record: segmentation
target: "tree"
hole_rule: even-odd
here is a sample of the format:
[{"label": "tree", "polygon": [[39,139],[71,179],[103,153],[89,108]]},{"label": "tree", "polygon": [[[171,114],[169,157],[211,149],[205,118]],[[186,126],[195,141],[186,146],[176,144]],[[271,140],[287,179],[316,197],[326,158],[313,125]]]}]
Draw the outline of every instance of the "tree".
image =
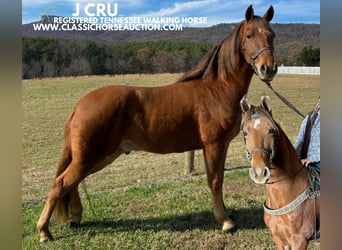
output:
[{"label": "tree", "polygon": [[139,69],[136,69],[141,73],[152,73],[152,63],[151,59],[153,55],[153,53],[152,49],[148,47],[143,47],[145,48],[138,49],[136,54],[136,58],[139,64]]},{"label": "tree", "polygon": [[320,49],[318,48],[312,48],[312,46],[305,46],[301,51],[298,56],[297,60],[297,64],[301,66],[320,66]]},{"label": "tree", "polygon": [[87,59],[88,59],[92,73],[96,75],[101,74],[105,74],[105,51],[103,46],[99,45],[98,45],[94,42],[87,42],[84,52]]}]

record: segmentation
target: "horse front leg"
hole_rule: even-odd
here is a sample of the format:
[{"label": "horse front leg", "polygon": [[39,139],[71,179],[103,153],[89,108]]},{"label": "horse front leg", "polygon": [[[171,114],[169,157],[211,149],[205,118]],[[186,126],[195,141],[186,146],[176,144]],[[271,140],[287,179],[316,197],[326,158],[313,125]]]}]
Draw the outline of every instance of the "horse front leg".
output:
[{"label": "horse front leg", "polygon": [[227,232],[235,228],[235,224],[232,219],[229,218],[227,211],[224,204],[222,190],[224,175],[224,165],[227,151],[228,147],[228,144],[218,143],[207,145],[204,148],[204,155],[207,173],[208,184],[212,194],[214,213],[215,218],[222,224],[222,231]]}]

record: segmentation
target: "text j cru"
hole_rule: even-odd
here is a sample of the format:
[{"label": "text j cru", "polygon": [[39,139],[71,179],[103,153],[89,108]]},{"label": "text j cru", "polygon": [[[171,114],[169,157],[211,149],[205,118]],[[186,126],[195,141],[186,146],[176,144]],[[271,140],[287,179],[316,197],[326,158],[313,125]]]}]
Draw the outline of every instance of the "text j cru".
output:
[{"label": "text j cru", "polygon": [[117,16],[118,12],[118,4],[116,3],[89,3],[82,6],[78,3],[76,3],[75,8],[75,13],[72,13],[72,16],[76,17],[84,14],[87,16],[95,17],[96,16]]}]

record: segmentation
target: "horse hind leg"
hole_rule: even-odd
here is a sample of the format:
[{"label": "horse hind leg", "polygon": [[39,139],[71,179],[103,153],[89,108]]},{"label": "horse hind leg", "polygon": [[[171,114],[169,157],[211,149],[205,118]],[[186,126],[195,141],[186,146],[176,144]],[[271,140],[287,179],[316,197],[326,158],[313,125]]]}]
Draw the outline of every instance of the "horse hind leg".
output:
[{"label": "horse hind leg", "polygon": [[78,185],[74,187],[69,191],[70,201],[69,207],[70,209],[70,215],[69,217],[70,227],[75,228],[79,227],[81,222],[83,209],[80,197],[78,190]]},{"label": "horse hind leg", "polygon": [[84,173],[82,171],[82,166],[78,163],[72,161],[69,165],[64,172],[55,179],[53,187],[48,196],[44,207],[37,224],[37,230],[40,236],[40,241],[43,242],[53,240],[52,234],[49,230],[49,222],[51,218],[53,212],[56,207],[57,217],[63,219],[70,218],[70,210],[74,215],[76,219],[77,216],[79,221],[81,217],[82,208],[77,189],[77,186],[84,177]]}]

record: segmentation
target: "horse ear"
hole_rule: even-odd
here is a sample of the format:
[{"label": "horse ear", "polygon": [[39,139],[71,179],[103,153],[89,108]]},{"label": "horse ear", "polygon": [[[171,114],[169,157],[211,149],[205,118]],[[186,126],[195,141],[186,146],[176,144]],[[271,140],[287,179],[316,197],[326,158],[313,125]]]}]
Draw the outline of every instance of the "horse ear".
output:
[{"label": "horse ear", "polygon": [[240,106],[243,113],[246,113],[250,108],[251,107],[249,103],[248,102],[248,97],[247,99],[246,95],[244,95],[240,102]]},{"label": "horse ear", "polygon": [[267,110],[271,115],[272,113],[272,109],[270,103],[269,97],[267,96],[262,96],[261,99],[261,106]]},{"label": "horse ear", "polygon": [[274,15],[274,9],[272,5],[271,5],[264,15],[263,18],[264,19],[269,22],[271,21]]},{"label": "horse ear", "polygon": [[245,14],[245,18],[247,22],[248,21],[252,19],[254,15],[254,11],[252,5],[252,3],[247,9]]}]

